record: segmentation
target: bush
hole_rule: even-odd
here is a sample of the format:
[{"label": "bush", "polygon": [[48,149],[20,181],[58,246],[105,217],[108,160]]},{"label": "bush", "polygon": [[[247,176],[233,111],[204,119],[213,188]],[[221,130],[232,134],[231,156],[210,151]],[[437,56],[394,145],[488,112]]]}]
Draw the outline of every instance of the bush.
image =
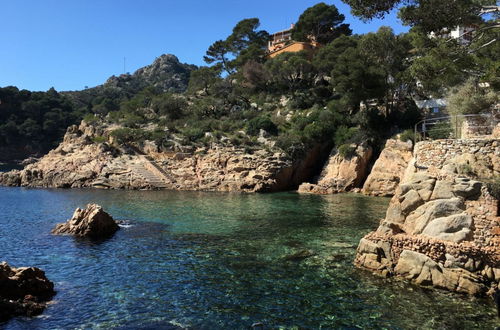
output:
[{"label": "bush", "polygon": [[338,153],[342,158],[346,159],[350,159],[358,154],[356,152],[357,147],[355,145],[347,144],[342,144],[342,145],[338,147]]},{"label": "bush", "polygon": [[93,138],[92,136],[92,141],[97,144],[106,142],[107,140],[107,138],[103,136],[94,136]]},{"label": "bush", "polygon": [[335,145],[339,146],[349,141],[358,133],[359,129],[360,128],[354,127],[340,126],[335,132],[334,141]]},{"label": "bush", "polygon": [[399,140],[403,142],[408,142],[406,141],[411,140],[414,144],[415,142],[415,134],[414,130],[408,129],[399,134]]},{"label": "bush", "polygon": [[149,133],[148,132],[141,129],[124,128],[120,128],[114,130],[110,133],[112,137],[114,137],[116,142],[119,144],[124,144],[130,142],[140,142],[145,140],[149,137]]},{"label": "bush", "polygon": [[182,133],[186,138],[189,142],[195,142],[204,137],[205,133],[201,128],[197,127],[192,127],[182,130]]},{"label": "bush", "polygon": [[83,118],[84,121],[88,124],[93,124],[98,122],[99,118],[93,114],[86,114]]},{"label": "bush", "polygon": [[184,112],[187,107],[187,103],[185,99],[181,97],[167,93],[158,97],[153,100],[153,107],[154,111],[161,115],[165,115],[172,119],[178,119],[182,117]]},{"label": "bush", "polygon": [[428,132],[428,136],[432,139],[449,139],[452,133],[452,128],[449,122],[443,121],[441,121],[432,126],[432,127]]},{"label": "bush", "polygon": [[247,132],[249,135],[253,135],[255,136],[259,134],[261,128],[262,129],[264,130],[268,133],[272,135],[277,135],[278,131],[278,130],[277,126],[273,123],[269,117],[265,116],[260,116],[255,118],[254,118],[249,121],[247,127]]}]

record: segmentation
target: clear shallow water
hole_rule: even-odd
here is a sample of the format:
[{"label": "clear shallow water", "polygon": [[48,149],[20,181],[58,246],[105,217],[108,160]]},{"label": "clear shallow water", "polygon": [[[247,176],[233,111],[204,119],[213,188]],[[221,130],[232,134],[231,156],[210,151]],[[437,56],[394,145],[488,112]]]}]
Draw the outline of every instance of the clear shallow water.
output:
[{"label": "clear shallow water", "polygon": [[[362,236],[376,227],[388,204],[388,199],[345,194],[329,196],[307,196],[290,193],[255,195],[189,192],[70,190],[44,190],[0,187],[0,258],[15,266],[31,265],[41,267],[56,285],[57,295],[42,315],[33,319],[17,318],[3,325],[7,329],[107,329],[111,328],[174,329],[180,326],[198,329],[244,329],[259,321],[269,328],[415,329],[493,329],[496,324],[494,306],[489,299],[480,300],[436,291],[424,290],[398,281],[381,279],[352,266],[356,245]],[[132,225],[122,229],[110,240],[95,242],[48,234],[56,223],[68,220],[75,208],[96,201],[116,218],[130,220]],[[309,249],[315,254],[301,261],[291,260],[287,256]]]}]

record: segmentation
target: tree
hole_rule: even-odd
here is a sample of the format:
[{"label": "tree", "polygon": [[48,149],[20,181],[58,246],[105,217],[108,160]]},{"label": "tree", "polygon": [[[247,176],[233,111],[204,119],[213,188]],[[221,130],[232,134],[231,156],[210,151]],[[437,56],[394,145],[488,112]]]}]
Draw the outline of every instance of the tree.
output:
[{"label": "tree", "polygon": [[202,66],[196,70],[191,72],[190,78],[188,86],[188,90],[191,94],[198,91],[202,91],[209,96],[211,87],[218,81],[220,80],[219,74],[217,69],[213,67]]},{"label": "tree", "polygon": [[356,48],[359,38],[355,36],[348,36],[342,35],[325,46],[319,49],[319,50],[314,57],[312,62],[316,69],[321,73],[325,75],[330,75],[332,70],[335,65],[338,58],[346,49],[351,48]]},{"label": "tree", "polygon": [[205,55],[204,59],[207,64],[215,63],[216,67],[224,71],[229,75],[233,74],[237,68],[242,67],[248,60],[260,61],[264,58],[267,42],[269,39],[269,34],[263,30],[258,30],[260,23],[258,18],[250,18],[239,21],[233,29],[231,34],[224,40],[219,40],[210,46]]},{"label": "tree", "polygon": [[455,88],[451,89],[446,98],[448,102],[447,110],[452,115],[475,114],[488,112],[496,103],[500,101],[498,94],[493,91],[488,91],[478,86],[477,82],[472,79],[470,79],[463,84]]},{"label": "tree", "polygon": [[250,60],[261,62],[265,56],[267,43],[269,39],[269,34],[264,30],[258,30],[260,23],[258,18],[249,18],[241,21],[234,27],[232,33],[227,40],[230,46],[230,48],[235,59],[234,63],[236,67],[240,67]]},{"label": "tree", "polygon": [[344,100],[344,104],[348,106],[351,113],[355,113],[359,110],[360,102],[365,102],[369,99],[376,98],[381,98],[385,93],[384,74],[383,70],[360,51],[359,47],[357,48],[347,48],[343,53],[339,55],[331,73],[331,83],[334,89]]},{"label": "tree", "polygon": [[228,41],[218,40],[211,45],[207,51],[204,57],[204,61],[208,64],[215,64],[215,68],[219,70],[223,70],[229,75],[233,73],[234,69],[232,61],[228,57],[231,51]]},{"label": "tree", "polygon": [[443,28],[449,28],[458,25],[469,25],[480,21],[479,17],[487,14],[500,12],[496,0],[459,0],[453,1],[431,0],[341,0],[350,6],[354,15],[359,16],[367,20],[374,18],[382,18],[394,8],[400,8],[399,14],[404,23],[408,25],[419,25],[423,27],[428,31],[437,31]]},{"label": "tree", "polygon": [[333,5],[328,5],[322,2],[305,10],[300,16],[298,21],[292,31],[292,39],[299,41],[307,41],[314,40],[322,44],[326,44],[332,41],[341,35],[350,35],[353,31],[349,28],[349,24],[344,24],[344,15],[340,14],[337,8]]},{"label": "tree", "polygon": [[409,64],[407,60],[411,46],[408,40],[403,36],[399,36],[395,35],[390,27],[383,26],[375,33],[369,33],[363,36],[360,41],[358,46],[361,53],[368,58],[370,62],[377,66],[383,76],[384,102],[386,115],[392,112],[397,105],[397,101],[404,99],[409,92],[403,78],[403,73],[407,68]]},{"label": "tree", "polygon": [[308,54],[304,51],[293,53],[289,52],[283,53],[266,62],[265,66],[268,71],[273,82],[278,89],[280,89],[284,87],[293,93],[300,88],[309,87],[312,85],[316,76],[316,71],[308,58]]}]

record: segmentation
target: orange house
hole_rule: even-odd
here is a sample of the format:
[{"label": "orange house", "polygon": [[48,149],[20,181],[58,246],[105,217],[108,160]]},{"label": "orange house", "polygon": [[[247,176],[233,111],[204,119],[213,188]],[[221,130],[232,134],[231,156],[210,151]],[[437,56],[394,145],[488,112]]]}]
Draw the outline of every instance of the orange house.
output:
[{"label": "orange house", "polygon": [[307,51],[312,53],[313,50],[319,47],[318,43],[314,41],[306,42],[300,42],[292,40],[292,30],[295,24],[292,24],[290,28],[282,31],[277,32],[271,35],[268,44],[268,57],[273,58],[283,53],[288,52],[292,52]]}]

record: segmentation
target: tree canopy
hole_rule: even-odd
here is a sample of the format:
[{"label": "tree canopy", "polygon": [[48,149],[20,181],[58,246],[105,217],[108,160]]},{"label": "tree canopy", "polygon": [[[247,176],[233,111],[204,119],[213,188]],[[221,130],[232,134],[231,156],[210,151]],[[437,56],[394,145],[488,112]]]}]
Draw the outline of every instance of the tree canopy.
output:
[{"label": "tree canopy", "polygon": [[345,19],[345,16],[339,13],[338,9],[333,5],[328,5],[322,2],[321,2],[305,10],[300,16],[298,21],[292,31],[292,39],[299,41],[309,41],[312,39],[322,44],[326,44],[332,41],[341,35],[350,35],[352,32],[348,24],[343,23]]}]

